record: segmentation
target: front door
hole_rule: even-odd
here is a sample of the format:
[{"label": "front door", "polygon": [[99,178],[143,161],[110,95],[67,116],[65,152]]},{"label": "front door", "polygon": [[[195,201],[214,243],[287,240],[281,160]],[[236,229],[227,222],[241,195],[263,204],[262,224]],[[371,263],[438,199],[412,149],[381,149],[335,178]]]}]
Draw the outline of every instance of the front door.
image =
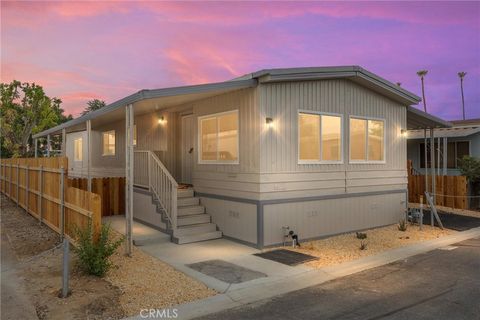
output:
[{"label": "front door", "polygon": [[193,115],[188,115],[181,118],[181,159],[181,178],[181,182],[187,184],[192,184],[192,173],[194,161],[194,119]]}]

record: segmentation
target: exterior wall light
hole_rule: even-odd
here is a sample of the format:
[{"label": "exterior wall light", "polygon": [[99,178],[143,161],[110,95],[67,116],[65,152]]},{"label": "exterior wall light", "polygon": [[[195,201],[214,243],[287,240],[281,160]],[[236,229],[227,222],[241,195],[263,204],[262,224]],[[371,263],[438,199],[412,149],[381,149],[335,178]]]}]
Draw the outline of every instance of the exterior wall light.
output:
[{"label": "exterior wall light", "polygon": [[267,128],[272,128],[273,126],[273,119],[269,117],[267,117],[266,120],[266,124]]},{"label": "exterior wall light", "polygon": [[162,125],[165,124],[166,120],[165,120],[164,116],[160,116],[158,119],[158,123]]},{"label": "exterior wall light", "polygon": [[408,132],[406,129],[401,129],[401,135],[404,137],[406,137]]}]

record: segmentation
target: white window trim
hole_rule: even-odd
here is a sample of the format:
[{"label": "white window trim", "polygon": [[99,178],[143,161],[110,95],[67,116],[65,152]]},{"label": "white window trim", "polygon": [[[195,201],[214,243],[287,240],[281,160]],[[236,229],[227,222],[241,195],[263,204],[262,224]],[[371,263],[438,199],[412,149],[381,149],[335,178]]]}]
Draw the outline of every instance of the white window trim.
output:
[{"label": "white window trim", "polygon": [[[240,158],[240,124],[239,109],[234,109],[236,110],[232,110],[218,113],[210,114],[198,117],[197,122],[197,136],[198,150],[198,154],[197,158],[198,164],[211,164],[216,165],[220,164],[225,165],[238,165]],[[218,117],[223,115],[232,114],[237,113],[237,159],[234,161],[210,160],[202,160],[202,152],[201,121],[205,119],[216,117],[217,123],[217,159],[218,157],[218,139],[219,141],[218,132]]]},{"label": "white window trim", "polygon": [[[361,116],[349,115],[348,127],[349,139],[349,163],[356,164],[386,164],[386,145],[387,147],[386,138],[386,120],[383,118],[369,117]],[[351,147],[350,120],[353,119],[367,120],[366,133],[366,151],[365,149],[367,160],[351,160]],[[383,122],[383,160],[378,161],[372,160],[368,160],[368,141],[369,143],[368,134],[368,120],[381,121]]]},{"label": "white window trim", "polygon": [[[342,114],[324,112],[308,110],[298,109],[297,114],[297,118],[296,122],[297,126],[297,164],[301,165],[312,164],[344,164],[344,118]],[[320,126],[319,153],[319,160],[300,160],[300,133],[299,118],[301,113],[308,114],[319,115]],[[328,160],[322,160],[323,149],[322,136],[321,115],[329,116],[333,116],[340,117],[341,123],[340,134],[341,132],[341,155],[340,160],[334,160],[336,161]]]},{"label": "white window trim", "polygon": [[[117,139],[115,130],[110,130],[102,132],[102,156],[105,157],[114,157],[116,154],[116,145]],[[107,154],[105,153],[104,144],[104,135],[107,134],[111,134],[109,133],[113,133],[115,137],[114,149],[114,153],[112,154]]]},{"label": "white window trim", "polygon": [[[83,138],[81,137],[74,139],[74,147],[73,145],[74,153],[74,162],[83,162]],[[82,160],[77,160],[76,153],[76,141],[77,141],[80,140],[82,145],[82,151],[80,155],[81,159]]]}]

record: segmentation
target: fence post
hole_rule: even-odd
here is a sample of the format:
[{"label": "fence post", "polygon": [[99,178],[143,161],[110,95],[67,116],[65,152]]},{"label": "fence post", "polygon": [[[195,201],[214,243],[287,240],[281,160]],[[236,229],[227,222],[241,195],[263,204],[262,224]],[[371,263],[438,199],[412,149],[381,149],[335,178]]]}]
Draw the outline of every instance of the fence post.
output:
[{"label": "fence post", "polygon": [[25,178],[25,209],[28,214],[29,212],[29,165],[27,164],[25,168],[26,177]]},{"label": "fence post", "polygon": [[19,165],[17,160],[16,173],[16,177],[17,181],[16,188],[16,196],[17,208],[19,205]]},{"label": "fence post", "polygon": [[43,196],[43,165],[40,165],[39,178],[39,189],[38,202],[38,206],[39,222],[41,226],[42,220],[42,214]]},{"label": "fence post", "polygon": [[69,242],[66,236],[63,240],[63,265],[62,286],[62,298],[66,298],[68,296],[69,286]]},{"label": "fence post", "polygon": [[60,181],[60,207],[59,205],[60,213],[60,224],[61,236],[62,240],[64,238],[65,228],[64,206],[64,167],[62,166],[60,170],[61,170]]},{"label": "fence post", "polygon": [[9,166],[9,196],[11,200],[12,198],[12,193],[11,195],[12,185],[12,167],[10,163]]}]

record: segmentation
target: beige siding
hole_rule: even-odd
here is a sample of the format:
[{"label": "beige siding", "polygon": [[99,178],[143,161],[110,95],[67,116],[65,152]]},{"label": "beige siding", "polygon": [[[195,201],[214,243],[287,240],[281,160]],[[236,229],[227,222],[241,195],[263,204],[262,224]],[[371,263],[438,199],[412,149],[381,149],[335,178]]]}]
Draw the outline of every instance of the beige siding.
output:
[{"label": "beige siding", "polygon": [[[406,107],[348,80],[324,80],[314,81],[262,84],[259,90],[261,110],[261,118],[270,117],[274,119],[274,128],[270,129],[263,128],[261,136],[261,156],[260,160],[261,184],[260,190],[267,193],[260,195],[261,199],[279,199],[301,194],[303,189],[308,195],[353,192],[363,187],[373,187],[380,190],[384,187],[391,189],[404,189],[406,185],[406,146],[405,139],[399,132],[406,127]],[[309,110],[343,115],[343,164],[298,164],[298,136],[297,115],[299,110]],[[386,136],[385,145],[386,151],[385,164],[349,164],[349,116],[358,116],[384,119]]]},{"label": "beige siding", "polygon": [[404,216],[405,204],[405,194],[400,192],[391,194],[346,198],[267,205],[264,206],[264,246],[282,243],[283,226],[288,226],[298,234],[301,239],[307,239],[364,229],[396,223]]},{"label": "beige siding", "polygon": [[206,208],[206,212],[212,216],[212,221],[217,224],[217,225],[224,235],[247,242],[255,244],[257,243],[257,231],[256,227],[257,223],[257,206],[254,204],[242,203],[224,200],[202,197],[201,202]]}]

